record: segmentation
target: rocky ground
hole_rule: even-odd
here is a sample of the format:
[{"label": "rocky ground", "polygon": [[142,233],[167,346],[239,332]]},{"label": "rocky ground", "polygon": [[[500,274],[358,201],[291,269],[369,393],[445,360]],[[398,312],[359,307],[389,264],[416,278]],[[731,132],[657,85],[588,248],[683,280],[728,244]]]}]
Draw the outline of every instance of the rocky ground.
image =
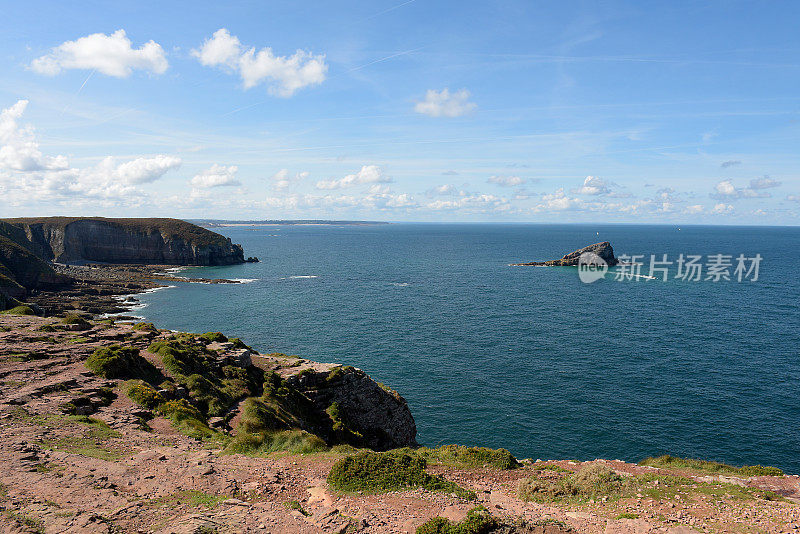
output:
[{"label": "rocky ground", "polygon": [[[746,477],[710,475],[699,471],[657,469],[618,461],[596,460],[626,478],[649,477],[641,492],[608,498],[536,502],[521,501],[517,488],[520,481],[532,477],[561,477],[588,464],[570,461],[524,461],[522,467],[507,471],[430,463],[428,470],[477,493],[473,502],[444,493],[417,489],[376,495],[336,493],[325,482],[332,465],[348,452],[336,449],[310,454],[274,453],[257,457],[224,453],[216,443],[194,439],[178,433],[168,420],[133,403],[122,390],[122,381],[98,377],[85,367],[85,360],[96,348],[118,342],[141,348],[146,359],[155,359],[143,349],[165,333],[124,324],[65,325],[57,318],[0,315],[0,525],[8,532],[126,532],[411,533],[435,515],[459,521],[476,505],[482,505],[494,516],[525,527],[502,532],[564,533],[569,532],[645,533],[734,532],[800,532],[800,478],[794,475]],[[328,370],[336,366],[274,356],[252,356],[253,363],[288,377],[302,374],[305,369]],[[671,475],[688,477],[682,485],[664,487],[664,479],[652,475]],[[65,402],[77,408],[72,416],[65,413]]]},{"label": "rocky ground", "polygon": [[133,295],[177,282],[208,283],[239,283],[236,281],[223,279],[185,278],[176,273],[174,265],[100,264],[70,265],[52,264],[57,273],[69,276],[73,281],[69,285],[51,290],[34,290],[25,301],[39,306],[46,315],[56,315],[76,311],[84,311],[95,315],[125,313],[139,301]]}]

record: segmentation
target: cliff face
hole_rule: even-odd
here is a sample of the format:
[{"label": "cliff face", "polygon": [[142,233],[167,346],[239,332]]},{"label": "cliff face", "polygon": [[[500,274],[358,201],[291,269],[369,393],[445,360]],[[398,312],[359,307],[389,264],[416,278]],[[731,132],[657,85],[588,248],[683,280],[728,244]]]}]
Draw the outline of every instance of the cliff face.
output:
[{"label": "cliff face", "polygon": [[51,217],[32,219],[8,219],[7,222],[23,231],[33,252],[40,257],[55,262],[69,262],[92,261],[114,263],[170,264],[179,265],[226,265],[244,262],[242,246],[231,243],[228,238],[186,222],[173,219],[124,219]]},{"label": "cliff face", "polygon": [[[288,378],[288,382],[309,398],[321,413],[329,412],[332,405],[337,405],[342,415],[344,425],[362,437],[355,445],[378,450],[385,450],[416,445],[416,425],[406,400],[396,392],[381,386],[362,370],[351,367],[336,367],[329,369],[317,369],[312,372],[301,372]],[[326,364],[317,364],[318,368]]]}]

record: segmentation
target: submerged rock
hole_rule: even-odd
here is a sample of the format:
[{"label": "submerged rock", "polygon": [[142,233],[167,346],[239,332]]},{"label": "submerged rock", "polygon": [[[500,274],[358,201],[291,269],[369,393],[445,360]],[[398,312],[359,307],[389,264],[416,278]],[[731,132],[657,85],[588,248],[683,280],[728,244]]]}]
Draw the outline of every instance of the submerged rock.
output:
[{"label": "submerged rock", "polygon": [[604,241],[590,245],[565,255],[561,258],[557,260],[539,261],[523,263],[515,263],[510,265],[517,266],[577,266],[581,255],[587,253],[593,253],[605,262],[609,266],[617,265],[618,261],[614,254],[613,248],[608,241]]}]

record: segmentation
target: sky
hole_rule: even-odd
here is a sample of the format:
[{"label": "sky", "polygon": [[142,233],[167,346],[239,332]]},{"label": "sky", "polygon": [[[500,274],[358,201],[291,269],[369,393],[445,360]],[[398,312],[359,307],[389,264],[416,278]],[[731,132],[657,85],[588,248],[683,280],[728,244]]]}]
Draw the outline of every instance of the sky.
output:
[{"label": "sky", "polygon": [[589,2],[378,0],[367,2],[254,1],[250,2],[53,2],[5,0],[0,10],[0,217],[46,215],[158,216],[225,219],[363,219],[388,221],[719,224],[799,225],[800,212],[800,3],[795,1]]}]

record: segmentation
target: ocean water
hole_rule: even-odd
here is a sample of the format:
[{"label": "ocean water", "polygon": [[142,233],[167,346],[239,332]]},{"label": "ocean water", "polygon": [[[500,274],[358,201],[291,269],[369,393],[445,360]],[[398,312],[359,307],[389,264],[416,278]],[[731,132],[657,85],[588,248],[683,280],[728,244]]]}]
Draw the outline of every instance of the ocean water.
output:
[{"label": "ocean water", "polygon": [[[507,448],[519,457],[572,459],[617,458],[632,461],[664,453],[744,464],[769,464],[800,474],[800,281],[798,259],[800,228],[597,225],[394,224],[371,226],[285,226],[220,229],[262,263],[185,269],[184,276],[248,279],[252,282],[235,285],[186,284],[142,296],[141,314],[161,327],[200,332],[214,330],[241,337],[262,352],[284,352],[318,360],[353,365],[398,390],[408,401],[418,426],[418,441],[429,446],[451,443]],[[762,257],[758,281],[675,280],[675,265],[668,280],[615,280],[612,274],[592,284],[581,283],[575,268],[509,267],[512,262],[551,259],[596,241],[609,240],[619,254],[663,255],[675,262],[680,254],[724,254]]]}]

